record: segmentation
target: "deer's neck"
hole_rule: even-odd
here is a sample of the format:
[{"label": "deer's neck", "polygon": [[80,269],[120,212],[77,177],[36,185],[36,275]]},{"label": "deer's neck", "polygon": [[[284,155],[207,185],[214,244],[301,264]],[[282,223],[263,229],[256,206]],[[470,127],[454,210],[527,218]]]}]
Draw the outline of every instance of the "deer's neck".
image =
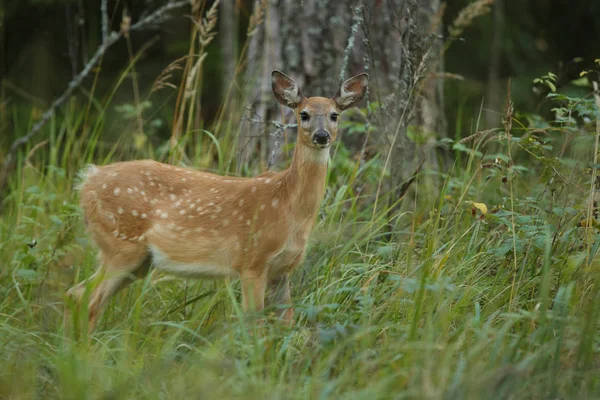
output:
[{"label": "deer's neck", "polygon": [[291,205],[291,211],[297,220],[313,221],[317,214],[321,205],[324,195],[327,170],[329,158],[329,149],[321,149],[311,148],[298,143],[295,149],[293,159],[290,168],[286,170],[282,188],[286,193]]}]

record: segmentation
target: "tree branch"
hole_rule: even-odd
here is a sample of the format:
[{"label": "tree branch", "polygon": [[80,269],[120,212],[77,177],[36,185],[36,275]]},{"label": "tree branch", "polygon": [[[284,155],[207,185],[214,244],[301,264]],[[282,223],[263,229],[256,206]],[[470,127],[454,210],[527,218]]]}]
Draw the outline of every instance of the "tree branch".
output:
[{"label": "tree branch", "polygon": [[[101,4],[103,42],[82,70],[69,83],[64,93],[53,101],[50,106],[33,126],[27,134],[15,140],[10,146],[3,164],[2,174],[0,174],[0,213],[2,213],[4,192],[6,188],[9,176],[13,169],[17,150],[21,147],[29,142],[53,116],[56,109],[62,105],[82,83],[109,48],[117,42],[124,34],[124,32],[109,32],[107,8],[106,0],[103,0]],[[184,6],[189,4],[189,0],[173,1],[159,8],[150,14],[129,27],[128,32],[142,30],[160,21],[167,12]]]},{"label": "tree branch", "polygon": [[102,39],[104,44],[107,41],[109,32],[108,11],[108,9],[107,4],[108,0],[102,0],[101,5],[102,27]]}]

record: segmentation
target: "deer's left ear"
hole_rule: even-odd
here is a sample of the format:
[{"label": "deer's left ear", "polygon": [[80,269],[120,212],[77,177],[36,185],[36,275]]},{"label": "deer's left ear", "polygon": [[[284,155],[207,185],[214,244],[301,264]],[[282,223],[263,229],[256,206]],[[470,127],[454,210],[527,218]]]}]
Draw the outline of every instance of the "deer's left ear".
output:
[{"label": "deer's left ear", "polygon": [[343,83],[333,99],[341,111],[349,108],[362,99],[366,92],[368,84],[368,73],[362,73],[347,80]]}]

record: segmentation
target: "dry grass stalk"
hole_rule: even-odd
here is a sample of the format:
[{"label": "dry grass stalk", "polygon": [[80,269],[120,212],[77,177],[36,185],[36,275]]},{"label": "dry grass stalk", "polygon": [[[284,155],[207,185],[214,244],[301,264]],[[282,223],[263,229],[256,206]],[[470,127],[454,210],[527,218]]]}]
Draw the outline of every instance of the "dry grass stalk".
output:
[{"label": "dry grass stalk", "polygon": [[129,32],[131,25],[131,18],[128,14],[127,7],[124,7],[123,10],[122,16],[122,20],[120,26],[120,30],[123,35],[127,40],[129,37]]},{"label": "dry grass stalk", "polygon": [[429,47],[423,55],[416,70],[415,71],[413,79],[414,79],[415,84],[421,80],[425,75],[428,65],[429,56],[431,51],[431,47]]},{"label": "dry grass stalk", "polygon": [[465,144],[471,142],[475,142],[479,140],[483,141],[489,135],[495,132],[494,128],[489,130],[485,130],[479,131],[469,136],[465,137],[458,141],[458,143],[463,144]]},{"label": "dry grass stalk", "polygon": [[510,138],[511,133],[512,129],[512,123],[514,112],[514,104],[512,101],[511,84],[511,80],[509,78],[507,88],[507,97],[506,110],[505,115],[502,122],[504,126],[506,135]]},{"label": "dry grass stalk", "polygon": [[197,28],[201,47],[206,47],[213,40],[217,33],[213,31],[217,23],[218,17],[217,11],[220,0],[216,0],[210,8],[206,13],[204,18],[197,22],[195,20],[194,22]]},{"label": "dry grass stalk", "polygon": [[462,75],[448,72],[433,72],[428,75],[433,79],[456,80],[460,81],[464,81],[465,79],[466,78]]},{"label": "dry grass stalk", "polygon": [[[206,48],[218,33],[212,31],[216,27],[218,20],[218,7],[220,3],[220,0],[216,0],[210,8],[206,12],[204,18],[199,18],[198,21],[192,21],[198,30],[198,39],[200,44],[199,53],[199,57],[190,70],[186,79],[184,97],[186,99],[192,98],[192,102],[189,109],[191,113],[194,107],[194,100],[193,98],[199,90],[199,86],[201,77],[201,67],[207,55]],[[191,121],[188,120],[188,129]]]},{"label": "dry grass stalk", "polygon": [[166,87],[169,87],[173,89],[177,89],[177,86],[170,82],[174,71],[183,69],[181,62],[187,58],[187,56],[183,57],[179,58],[172,62],[166,67],[164,68],[154,82],[151,89],[150,93],[157,91]]},{"label": "dry grass stalk", "polygon": [[202,5],[203,1],[204,0],[191,0],[191,5],[192,15],[196,15],[199,11]]},{"label": "dry grass stalk", "polygon": [[440,4],[439,8],[436,13],[432,16],[429,31],[430,34],[436,36],[439,34],[439,30],[440,28],[443,24],[443,17],[445,13],[447,7],[447,3],[443,2],[445,3]]},{"label": "dry grass stalk", "polygon": [[449,32],[451,36],[456,37],[460,36],[466,28],[470,26],[475,19],[490,12],[491,10],[491,6],[495,0],[477,0],[461,10],[458,16],[450,27]]},{"label": "dry grass stalk", "polygon": [[[176,111],[177,117],[174,126],[171,141],[173,148],[177,147],[178,139],[181,135],[183,130],[190,131],[199,117],[200,113],[201,102],[197,95],[201,93],[202,75],[202,65],[207,55],[206,48],[212,41],[217,33],[213,31],[217,25],[218,19],[218,7],[221,0],[216,0],[205,13],[203,18],[200,14],[200,6],[194,2],[191,7],[197,11],[195,19],[192,19],[197,35],[199,44],[197,53],[195,52],[196,46],[193,39],[188,56],[191,57],[198,54],[198,58],[192,65],[188,64],[186,67],[182,83],[183,95]],[[187,114],[187,121],[184,123],[184,118]]]},{"label": "dry grass stalk", "polygon": [[185,98],[190,98],[195,95],[197,89],[195,83],[197,79],[200,67],[205,58],[207,54],[204,52],[198,59],[190,71],[187,77],[185,87]]},{"label": "dry grass stalk", "polygon": [[247,36],[250,37],[254,35],[257,32],[258,28],[262,23],[264,19],[264,12],[266,8],[267,4],[267,0],[259,0],[255,6],[253,14],[250,16],[248,28],[247,32]]}]

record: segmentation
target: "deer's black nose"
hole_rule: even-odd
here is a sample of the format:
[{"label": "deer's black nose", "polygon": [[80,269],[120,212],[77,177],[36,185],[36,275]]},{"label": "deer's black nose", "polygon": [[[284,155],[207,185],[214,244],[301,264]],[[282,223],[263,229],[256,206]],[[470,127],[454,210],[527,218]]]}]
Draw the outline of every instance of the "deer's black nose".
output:
[{"label": "deer's black nose", "polygon": [[329,144],[330,140],[330,133],[324,130],[318,130],[313,134],[313,138],[312,139],[313,143],[319,146],[325,146]]}]

